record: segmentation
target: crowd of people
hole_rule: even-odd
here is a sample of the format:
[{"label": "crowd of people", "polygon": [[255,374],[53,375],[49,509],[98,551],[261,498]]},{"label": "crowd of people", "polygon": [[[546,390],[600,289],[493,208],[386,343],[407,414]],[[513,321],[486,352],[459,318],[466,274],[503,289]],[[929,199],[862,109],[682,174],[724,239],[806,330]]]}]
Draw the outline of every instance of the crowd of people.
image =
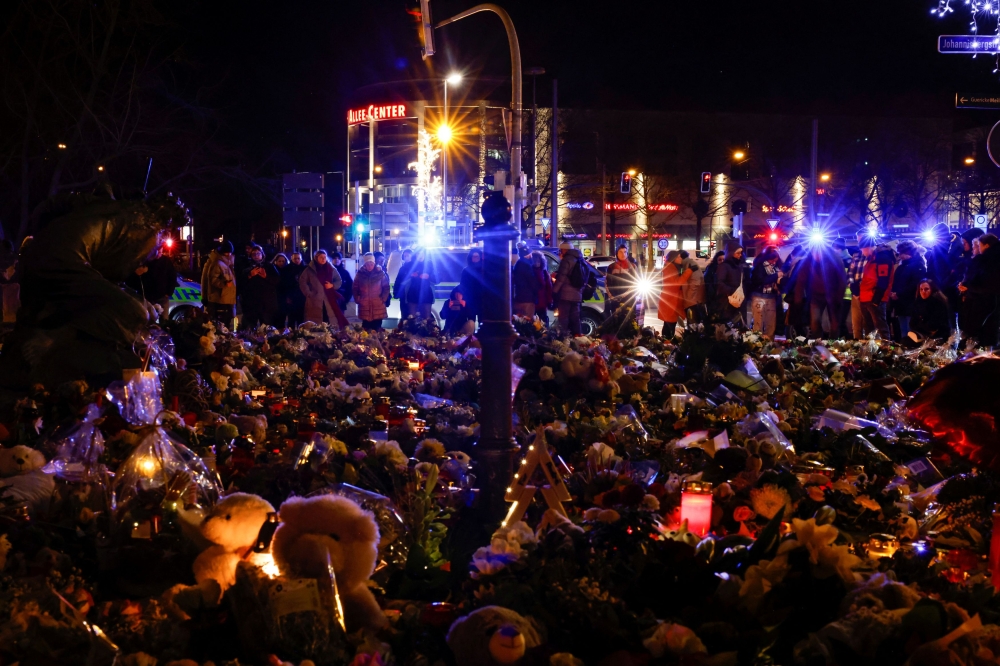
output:
[{"label": "crowd of people", "polygon": [[[764,247],[749,263],[739,242],[731,239],[703,268],[686,250],[671,250],[665,256],[656,311],[664,336],[673,337],[678,323],[715,319],[742,323],[765,335],[860,338],[873,334],[915,345],[929,338],[946,339],[958,328],[964,338],[989,346],[997,344],[1000,289],[1000,250],[996,236],[974,228],[957,235],[942,224],[933,228],[924,245],[903,239],[893,247],[860,232],[857,252],[850,254],[845,239],[795,245],[783,260],[777,246]],[[305,320],[347,326],[346,307],[352,299],[365,329],[380,329],[392,298],[399,300],[401,316],[432,317],[438,275],[425,249],[404,250],[396,277],[391,285],[383,252],[366,253],[352,278],[340,253],[318,250],[307,264],[300,253],[277,254],[268,262],[261,247],[249,244],[243,257],[235,258],[232,244],[226,240],[210,254],[202,270],[202,300],[213,319],[232,321],[238,299],[242,307],[241,327],[297,325]],[[556,310],[558,330],[570,335],[581,335],[581,303],[592,297],[597,272],[569,242],[560,244],[558,268],[550,275],[544,253],[519,244],[512,260],[512,314],[530,319],[537,316],[548,326],[548,310]],[[458,284],[438,312],[446,334],[458,335],[471,332],[482,315],[484,255],[479,247],[471,249]],[[634,304],[641,273],[623,245],[605,274],[604,299],[608,313],[623,304]],[[166,301],[177,275],[167,257],[152,261],[136,272],[135,285],[152,302]]]},{"label": "crowd of people", "polygon": [[[770,338],[782,331],[787,336],[862,338],[872,334],[910,344],[950,337],[954,331],[982,346],[996,346],[1000,321],[1000,251],[997,236],[973,228],[957,235],[940,223],[926,235],[927,248],[911,240],[902,240],[893,247],[861,232],[858,236],[858,251],[850,255],[844,239],[795,246],[783,261],[776,246],[764,247],[749,264],[744,258],[744,248],[733,239],[702,270],[684,251],[668,251],[662,271],[657,315],[663,322],[662,335],[672,337],[678,321],[702,321],[708,314],[724,321],[741,321]],[[622,248],[608,273],[608,287],[611,297],[620,298],[633,278],[634,268],[626,259]]]}]

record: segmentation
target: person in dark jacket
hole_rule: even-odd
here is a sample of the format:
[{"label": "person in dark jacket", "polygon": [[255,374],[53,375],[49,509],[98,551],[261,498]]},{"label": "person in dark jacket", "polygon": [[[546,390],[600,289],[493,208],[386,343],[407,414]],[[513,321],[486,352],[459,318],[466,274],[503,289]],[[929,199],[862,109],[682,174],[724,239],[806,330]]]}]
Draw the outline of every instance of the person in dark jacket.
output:
[{"label": "person in dark jacket", "polygon": [[634,292],[636,279],[636,269],[628,259],[628,252],[626,246],[620,246],[616,252],[616,261],[607,267],[605,284],[607,295],[605,305],[605,311],[610,313],[614,311],[617,307],[626,302],[631,298]]},{"label": "person in dark jacket", "polygon": [[957,242],[957,236],[953,236],[947,224],[943,223],[937,223],[927,233],[927,239],[929,250],[925,257],[927,265],[927,276],[943,290],[952,273],[952,262],[950,256],[950,250]]},{"label": "person in dark jacket", "polygon": [[353,297],[353,280],[344,263],[343,255],[339,252],[335,251],[330,256],[331,262],[341,278],[341,285],[337,290],[339,295],[338,300],[338,304],[341,310],[346,310],[347,303],[351,301]]},{"label": "person in dark jacket", "polygon": [[449,300],[442,307],[440,315],[445,322],[443,333],[448,336],[456,336],[471,333],[474,325],[463,294],[460,287],[456,287],[451,291]]},{"label": "person in dark jacket", "polygon": [[280,279],[277,290],[277,303],[278,307],[272,325],[281,330],[286,324],[288,316],[288,308],[286,302],[287,290],[285,273],[288,271],[289,263],[288,257],[283,253],[278,253],[272,258],[271,262],[278,274]]},{"label": "person in dark jacket", "polygon": [[416,252],[412,261],[408,268],[405,288],[407,308],[407,314],[416,316],[422,319],[428,319],[432,317],[432,309],[434,301],[434,287],[438,282],[432,263],[425,249],[421,248]]},{"label": "person in dark jacket", "polygon": [[[836,337],[839,331],[841,319],[841,309],[845,304],[844,294],[847,288],[847,277],[842,258],[836,250],[817,246],[796,265],[793,290],[796,298],[802,298],[808,310],[809,332],[810,336],[819,337],[825,332],[829,337]],[[823,328],[824,313],[829,323],[829,331]]]},{"label": "person in dark jacket", "polygon": [[[553,290],[554,298],[557,306],[559,331],[561,336],[571,335],[580,336],[582,331],[580,321],[582,294],[588,272],[580,251],[564,240],[559,247],[561,259],[556,274]],[[578,286],[573,283],[577,280],[581,280]],[[577,263],[581,264],[578,270]]]},{"label": "person in dark jacket", "polygon": [[131,277],[125,283],[137,292],[147,301],[161,307],[161,321],[165,321],[168,315],[169,307],[169,301],[177,286],[177,271],[170,257],[163,254],[162,247],[157,249],[155,258],[139,266]]},{"label": "person in dark jacket", "polygon": [[482,319],[482,300],[484,285],[484,269],[483,254],[481,248],[474,248],[469,251],[467,258],[467,265],[462,272],[459,285],[465,300],[467,309],[472,317]]},{"label": "person in dark jacket", "polygon": [[406,300],[406,287],[409,282],[409,274],[412,267],[413,253],[411,249],[406,249],[401,252],[401,264],[395,280],[393,284],[393,295],[400,303],[400,316],[404,318],[408,315],[408,310]]},{"label": "person in dark jacket", "polygon": [[358,315],[362,322],[362,328],[366,330],[381,330],[383,321],[387,316],[387,308],[385,304],[390,292],[388,276],[379,264],[375,254],[368,252],[362,258],[362,266],[358,271],[352,284],[353,295],[358,307]]},{"label": "person in dark jacket", "polygon": [[863,334],[867,336],[875,332],[883,339],[888,340],[890,336],[886,319],[886,305],[889,299],[895,266],[895,257],[892,249],[884,245],[879,245],[877,240],[867,236],[860,241],[862,254],[868,259],[862,270],[859,299],[863,323]]},{"label": "person in dark jacket", "polygon": [[997,346],[998,329],[1000,324],[1000,259],[1000,244],[995,234],[985,234],[978,237],[981,253],[972,258],[965,279],[957,286],[962,295],[962,310],[963,334],[968,338],[977,340],[979,346],[993,347]]},{"label": "person in dark jacket", "polygon": [[705,269],[704,281],[705,287],[705,302],[714,306],[715,298],[718,267],[725,261],[725,252],[719,250],[715,255]]},{"label": "person in dark jacket", "polygon": [[535,316],[538,292],[541,286],[537,280],[532,263],[530,249],[525,246],[521,245],[517,248],[519,257],[512,271],[512,284],[513,288],[512,307],[514,314],[531,319]]},{"label": "person in dark jacket", "polygon": [[[718,267],[716,277],[716,290],[714,304],[714,313],[724,321],[736,321],[740,315],[740,308],[734,307],[729,301],[729,297],[736,293],[743,283],[744,277],[744,264],[743,257],[744,251],[738,240],[733,239],[726,242],[726,258]],[[744,295],[748,290],[750,285],[744,285]]]},{"label": "person in dark jacket", "polygon": [[927,338],[933,338],[944,339],[950,336],[952,328],[952,321],[947,300],[933,281],[929,279],[924,279],[919,282],[914,300],[910,308],[910,318],[908,335],[903,341],[919,342]]},{"label": "person in dark jacket", "polygon": [[321,249],[314,252],[314,258],[302,273],[299,280],[300,289],[306,298],[304,320],[319,324],[325,320],[332,325],[336,323],[342,330],[350,325],[337,303],[337,290],[341,282],[341,277],[331,263],[325,250]]},{"label": "person in dark jacket", "polygon": [[926,276],[927,272],[927,266],[924,257],[925,252],[924,248],[911,241],[905,240],[897,244],[896,251],[900,259],[893,278],[892,291],[890,297],[890,305],[899,323],[900,339],[907,338],[912,307],[917,297],[918,291],[917,287]]},{"label": "person in dark jacket", "polygon": [[763,332],[766,337],[773,338],[776,326],[778,309],[781,303],[780,298],[779,281],[783,276],[777,265],[780,258],[776,248],[768,246],[756,257],[750,283],[751,301],[751,310],[753,318],[753,331]]},{"label": "person in dark jacket", "polygon": [[251,251],[249,265],[245,267],[240,277],[240,296],[243,314],[240,324],[242,330],[251,329],[261,324],[272,325],[278,311],[278,291],[281,281],[280,275],[273,264],[265,263],[263,249],[256,245]]},{"label": "person in dark jacket", "polygon": [[282,300],[282,304],[287,320],[287,324],[293,328],[304,322],[305,297],[299,286],[299,280],[306,267],[302,260],[302,255],[294,251],[290,256],[288,264],[280,271],[281,281],[279,287],[279,296]]},{"label": "person in dark jacket", "polygon": [[547,269],[547,263],[545,255],[539,251],[533,251],[531,255],[533,270],[539,285],[538,295],[536,301],[536,314],[545,326],[549,325],[548,311],[552,304],[553,296],[553,285],[551,277]]}]

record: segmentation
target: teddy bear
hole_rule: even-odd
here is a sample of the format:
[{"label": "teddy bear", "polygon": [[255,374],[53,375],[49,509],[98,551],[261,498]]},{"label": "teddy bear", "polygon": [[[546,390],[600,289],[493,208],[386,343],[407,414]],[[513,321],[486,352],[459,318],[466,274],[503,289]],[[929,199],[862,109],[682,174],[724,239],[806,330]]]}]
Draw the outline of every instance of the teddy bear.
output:
[{"label": "teddy bear", "polygon": [[367,584],[375,568],[378,553],[379,531],[374,516],[346,496],[322,495],[308,498],[290,497],[279,508],[280,523],[272,540],[272,554],[276,565],[284,577],[318,578],[326,576],[328,561],[332,564],[340,597],[343,605],[346,626],[350,633],[362,627],[376,630],[386,625],[387,620]]},{"label": "teddy bear", "polygon": [[48,511],[49,502],[55,488],[55,482],[53,474],[43,471],[46,461],[44,455],[39,451],[22,445],[0,450],[0,495],[27,503],[31,516]]},{"label": "teddy bear", "polygon": [[527,651],[542,644],[542,640],[538,630],[533,622],[512,610],[498,606],[486,606],[456,620],[449,629],[446,641],[454,654],[457,666],[478,666],[511,665],[521,663]]},{"label": "teddy bear", "polygon": [[266,416],[262,415],[253,416],[249,415],[233,415],[228,418],[230,424],[234,425],[238,428],[240,435],[248,435],[252,437],[254,443],[262,445],[266,443],[267,427],[268,425]]},{"label": "teddy bear", "polygon": [[262,527],[275,510],[271,504],[258,496],[245,493],[233,493],[220,500],[199,526],[201,535],[212,544],[194,560],[193,569],[196,581],[200,584],[207,580],[216,580],[223,592],[235,583],[237,564],[244,559],[249,559]]}]

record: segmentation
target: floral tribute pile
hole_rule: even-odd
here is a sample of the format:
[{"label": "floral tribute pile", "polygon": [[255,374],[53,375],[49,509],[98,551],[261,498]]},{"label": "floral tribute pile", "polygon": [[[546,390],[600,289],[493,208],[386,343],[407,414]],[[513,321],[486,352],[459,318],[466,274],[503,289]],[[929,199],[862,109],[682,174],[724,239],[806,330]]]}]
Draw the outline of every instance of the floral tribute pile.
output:
[{"label": "floral tribute pile", "polygon": [[[547,475],[557,474],[572,499],[552,503],[541,471],[529,483],[539,489],[521,520],[489,524],[483,519],[476,456],[481,348],[475,337],[445,339],[432,323],[407,321],[396,331],[329,330],[325,325],[235,334],[196,318],[143,339],[147,371],[104,388],[77,383],[25,395],[1,434],[0,565],[0,663],[151,666],[223,664],[634,664],[994,664],[1000,656],[1000,530],[994,535],[994,506],[1000,499],[998,476],[966,459],[954,442],[907,413],[906,401],[941,368],[963,362],[951,346],[905,350],[885,341],[772,341],[722,326],[693,327],[673,342],[638,328],[630,339],[557,338],[532,322],[516,321],[514,423],[524,458],[532,447],[549,447]],[[276,508],[291,496],[346,495],[373,514],[379,529],[378,564],[369,584],[388,621],[382,629],[341,632],[297,621],[295,612],[259,618],[247,611],[246,577],[222,597],[195,583],[191,565],[201,549],[196,530],[218,501],[237,492],[255,494]],[[250,620],[262,622],[273,642],[246,640]],[[264,563],[253,579],[272,576]]]}]

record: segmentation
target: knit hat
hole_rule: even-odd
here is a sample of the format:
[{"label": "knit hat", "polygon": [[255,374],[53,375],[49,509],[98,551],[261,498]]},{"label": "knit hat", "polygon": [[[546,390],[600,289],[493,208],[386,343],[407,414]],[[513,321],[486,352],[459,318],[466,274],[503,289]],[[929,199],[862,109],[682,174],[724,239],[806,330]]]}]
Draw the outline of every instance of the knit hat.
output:
[{"label": "knit hat", "polygon": [[235,251],[231,241],[225,240],[218,245],[216,249],[219,254],[231,254]]},{"label": "knit hat", "polygon": [[727,258],[734,256],[736,251],[742,249],[742,247],[739,241],[735,239],[731,239],[726,242],[725,249],[725,254]]},{"label": "knit hat", "polygon": [[363,255],[363,259],[362,263],[366,263],[370,260],[370,261],[375,262],[375,256],[373,252],[367,252]]},{"label": "knit hat", "polygon": [[531,250],[527,246],[519,245],[517,249],[518,254],[520,258],[526,257],[531,254]]},{"label": "knit hat", "polygon": [[680,251],[676,250],[670,250],[666,256],[665,262],[668,264],[673,263],[676,258],[680,256]]},{"label": "knit hat", "polygon": [[573,249],[573,246],[567,241],[562,241],[559,246],[559,250],[568,250],[566,251]]},{"label": "knit hat", "polygon": [[950,229],[947,224],[939,222],[934,225],[931,229],[934,239],[934,241],[942,241],[948,239],[951,233]]},{"label": "knit hat", "polygon": [[911,256],[922,256],[925,252],[924,248],[912,241],[904,240],[899,243],[896,247],[896,252],[899,254],[907,254]]},{"label": "knit hat", "polygon": [[982,236],[985,232],[980,228],[972,228],[965,231],[961,234],[962,239],[966,240],[971,244],[973,240]]}]

